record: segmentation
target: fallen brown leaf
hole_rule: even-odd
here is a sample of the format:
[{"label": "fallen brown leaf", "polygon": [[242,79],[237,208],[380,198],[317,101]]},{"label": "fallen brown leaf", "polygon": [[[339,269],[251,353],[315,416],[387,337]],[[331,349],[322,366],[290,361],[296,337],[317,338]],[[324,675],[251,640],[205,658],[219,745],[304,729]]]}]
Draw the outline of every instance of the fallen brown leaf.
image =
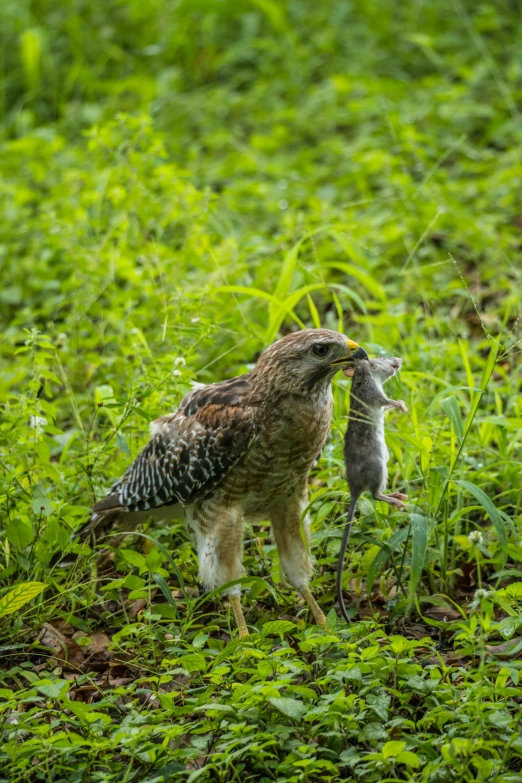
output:
[{"label": "fallen brown leaf", "polygon": [[110,687],[117,687],[129,684],[129,683],[134,681],[135,678],[131,677],[113,677],[109,676],[107,679],[107,682]]},{"label": "fallen brown leaf", "polygon": [[87,684],[73,688],[69,691],[69,696],[72,700],[76,701],[80,701],[84,703],[90,703],[99,696],[99,692],[98,688],[94,685]]},{"label": "fallen brown leaf", "polygon": [[81,638],[89,638],[90,640],[88,644],[82,646],[82,651],[91,655],[102,653],[108,653],[108,649],[110,644],[110,640],[106,633],[102,631],[96,631],[88,634],[82,631],[78,631],[72,637],[74,641],[76,641]]},{"label": "fallen brown leaf", "polygon": [[59,630],[49,623],[44,623],[41,631],[38,640],[42,645],[49,648],[54,651],[55,655],[51,657],[49,663],[52,665],[59,665],[71,669],[76,670],[80,668],[84,662],[84,656],[81,649],[75,640],[68,638]]},{"label": "fallen brown leaf", "polygon": [[428,626],[417,623],[410,623],[408,624],[404,623],[401,628],[401,633],[408,638],[412,638],[418,640],[431,636],[433,632],[433,627]]},{"label": "fallen brown leaf", "polygon": [[508,657],[518,656],[522,651],[522,637],[517,637],[497,645],[494,644],[490,645],[486,645],[486,649],[491,653],[497,656]]},{"label": "fallen brown leaf", "polygon": [[[113,669],[126,669],[132,672],[138,671],[139,667],[132,663],[134,659],[133,655],[123,651],[111,654],[109,661],[109,666]],[[118,674],[112,673],[116,676],[123,676],[128,672],[122,672]]]},{"label": "fallen brown leaf", "polygon": [[455,609],[448,607],[438,606],[434,606],[424,610],[424,616],[440,622],[450,622],[455,620],[462,619],[462,615]]},{"label": "fallen brown leaf", "polygon": [[129,613],[132,619],[136,619],[140,612],[146,607],[147,603],[146,599],[137,599],[130,604]]}]

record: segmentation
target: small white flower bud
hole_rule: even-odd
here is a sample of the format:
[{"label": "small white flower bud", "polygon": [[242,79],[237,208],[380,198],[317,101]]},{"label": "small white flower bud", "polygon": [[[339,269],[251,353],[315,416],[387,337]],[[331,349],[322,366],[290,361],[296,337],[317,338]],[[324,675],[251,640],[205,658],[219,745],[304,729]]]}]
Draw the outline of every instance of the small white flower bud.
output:
[{"label": "small white flower bud", "polygon": [[41,432],[43,427],[47,424],[47,419],[42,416],[34,415],[29,417],[29,426],[38,432]]},{"label": "small white flower bud", "polygon": [[483,536],[481,532],[476,530],[472,531],[468,534],[468,540],[469,540],[471,544],[479,544],[483,542]]}]

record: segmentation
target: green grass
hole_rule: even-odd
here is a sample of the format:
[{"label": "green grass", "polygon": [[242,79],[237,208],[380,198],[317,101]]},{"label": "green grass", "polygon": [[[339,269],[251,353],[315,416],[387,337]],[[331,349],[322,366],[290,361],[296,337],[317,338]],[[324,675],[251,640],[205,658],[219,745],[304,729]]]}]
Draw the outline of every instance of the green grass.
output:
[{"label": "green grass", "polygon": [[[521,13],[515,2],[387,2],[210,2],[13,2],[0,7],[1,221],[0,354],[0,640],[1,782],[71,783],[400,781],[514,783],[522,780],[520,653],[522,648],[521,351]],[[303,602],[280,579],[278,557],[265,524],[246,528],[244,610],[253,635],[240,643],[225,601],[199,592],[196,557],[184,526],[152,527],[103,545],[103,554],[71,542],[71,533],[146,442],[149,421],[175,407],[194,379],[206,383],[246,372],[264,346],[293,327],[338,328],[371,352],[402,356],[401,380],[389,392],[407,401],[409,416],[387,415],[391,487],[409,493],[408,513],[397,513],[362,499],[344,575],[354,622],[348,627],[334,616],[335,567],[347,497],[341,457],[350,382],[335,379],[335,426],[311,482],[312,548],[316,563],[313,590],[328,616],[328,631],[312,627]],[[54,564],[63,550],[79,556],[71,567]]]}]

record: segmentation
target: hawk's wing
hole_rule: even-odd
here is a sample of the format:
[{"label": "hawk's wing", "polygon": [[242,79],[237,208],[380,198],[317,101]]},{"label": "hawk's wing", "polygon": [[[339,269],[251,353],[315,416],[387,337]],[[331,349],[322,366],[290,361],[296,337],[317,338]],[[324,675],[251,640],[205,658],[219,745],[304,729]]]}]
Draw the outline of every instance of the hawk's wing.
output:
[{"label": "hawk's wing", "polygon": [[101,513],[117,510],[136,512],[176,503],[188,505],[209,493],[224,478],[250,447],[256,435],[255,408],[242,403],[243,396],[251,388],[247,376],[204,387],[191,392],[183,399],[177,412],[157,420],[153,425],[154,435],[120,480],[113,485],[109,496],[95,505],[93,511]]}]

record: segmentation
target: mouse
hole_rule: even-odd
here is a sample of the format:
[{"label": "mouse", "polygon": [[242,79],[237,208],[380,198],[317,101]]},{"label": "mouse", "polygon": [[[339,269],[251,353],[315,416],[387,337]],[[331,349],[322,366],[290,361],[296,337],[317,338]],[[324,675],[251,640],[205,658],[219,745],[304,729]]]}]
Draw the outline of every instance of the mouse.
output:
[{"label": "mouse", "polygon": [[356,359],[351,367],[344,371],[345,376],[352,377],[349,420],[344,442],[344,454],[347,479],[351,496],[337,566],[336,588],[337,598],[343,619],[350,623],[344,602],[342,591],[342,578],[344,561],[352,524],[358,500],[364,491],[369,491],[374,499],[385,502],[401,510],[405,507],[404,502],[408,496],[402,493],[384,494],[388,476],[387,463],[389,457],[384,434],[384,411],[393,407],[405,413],[408,409],[403,401],[389,399],[383,390],[383,386],[401,367],[402,359],[395,357],[390,358]]}]

